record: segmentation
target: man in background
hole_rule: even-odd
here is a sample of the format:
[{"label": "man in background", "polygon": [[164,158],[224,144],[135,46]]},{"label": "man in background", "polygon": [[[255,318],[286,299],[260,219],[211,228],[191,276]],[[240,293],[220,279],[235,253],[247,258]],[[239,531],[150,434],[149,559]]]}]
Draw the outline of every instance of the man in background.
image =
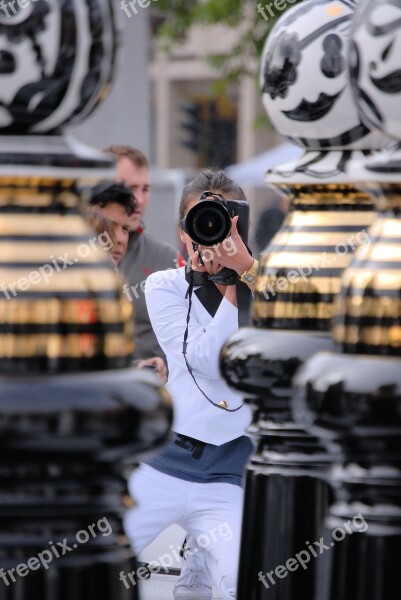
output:
[{"label": "man in background", "polygon": [[[110,252],[115,268],[119,270],[127,250],[131,228],[131,220],[136,208],[136,201],[130,189],[124,183],[104,182],[93,187],[90,194],[87,211],[87,217],[92,226],[99,235],[107,230],[113,243]],[[139,340],[137,331],[135,331],[135,340],[136,350],[135,355],[137,368],[153,367],[156,373],[164,384],[167,378],[167,371],[164,359],[160,355],[142,356],[138,351]]]},{"label": "man in background", "polygon": [[171,246],[158,240],[146,231],[143,219],[144,214],[149,201],[150,187],[149,165],[147,157],[139,150],[130,146],[122,145],[114,145],[104,150],[116,158],[116,180],[125,184],[135,197],[136,205],[134,212],[130,215],[130,235],[127,252],[121,263],[120,268],[127,282],[123,289],[124,293],[133,304],[134,311],[136,338],[136,356],[144,359],[156,356],[165,357],[161,349],[153,332],[147,310],[144,292],[145,281],[151,273],[170,268],[176,268],[178,263],[178,251]]}]

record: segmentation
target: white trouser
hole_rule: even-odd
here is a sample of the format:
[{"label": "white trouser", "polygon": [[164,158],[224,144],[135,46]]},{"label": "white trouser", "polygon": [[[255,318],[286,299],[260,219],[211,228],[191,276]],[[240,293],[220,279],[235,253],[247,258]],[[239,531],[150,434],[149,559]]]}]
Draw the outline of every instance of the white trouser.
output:
[{"label": "white trouser", "polygon": [[239,486],[227,483],[195,483],[167,475],[147,465],[141,465],[131,476],[128,484],[130,493],[137,505],[126,513],[124,524],[125,531],[137,555],[147,546],[165,529],[173,523],[180,525],[191,535],[196,545],[193,551],[198,553],[209,576],[225,600],[231,600],[236,597],[236,592],[242,512],[243,489]]}]

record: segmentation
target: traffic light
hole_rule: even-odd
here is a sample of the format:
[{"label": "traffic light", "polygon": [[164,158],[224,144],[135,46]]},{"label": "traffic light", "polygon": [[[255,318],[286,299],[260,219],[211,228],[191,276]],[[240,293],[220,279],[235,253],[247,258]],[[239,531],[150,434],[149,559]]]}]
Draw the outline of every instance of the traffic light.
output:
[{"label": "traffic light", "polygon": [[185,115],[185,119],[179,126],[187,132],[187,138],[179,140],[181,144],[197,155],[198,166],[212,165],[222,168],[236,161],[237,129],[237,111],[235,105],[228,98],[220,97],[216,99],[205,95],[194,97],[189,101],[180,104],[180,109]]},{"label": "traffic light", "polygon": [[181,104],[180,109],[185,113],[187,118],[186,121],[179,125],[189,133],[186,139],[181,140],[181,144],[194,152],[198,153],[202,152],[202,140],[203,118],[202,112],[203,108],[201,102],[194,101],[192,102],[186,102]]}]

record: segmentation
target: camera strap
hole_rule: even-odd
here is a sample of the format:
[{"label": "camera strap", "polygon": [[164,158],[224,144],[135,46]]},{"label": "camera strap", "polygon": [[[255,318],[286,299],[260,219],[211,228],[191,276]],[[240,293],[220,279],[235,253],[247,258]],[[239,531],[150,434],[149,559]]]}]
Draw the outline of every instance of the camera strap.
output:
[{"label": "camera strap", "polygon": [[[186,320],[186,327],[183,340],[183,349],[182,351],[187,369],[199,391],[200,391],[207,401],[215,407],[228,412],[235,412],[239,410],[243,407],[244,403],[243,403],[238,407],[234,409],[230,409],[215,402],[208,397],[205,392],[201,389],[194,376],[191,365],[189,363],[186,355],[188,342],[187,342],[189,331],[189,325],[191,313],[193,289],[195,284],[194,282],[196,273],[191,269],[189,273],[186,274],[186,278],[189,282],[188,288],[185,297],[188,301],[188,310]],[[212,284],[218,294],[222,297],[214,284]]]},{"label": "camera strap", "polygon": [[236,286],[237,299],[238,309],[238,317],[239,327],[246,327],[251,325],[251,305],[253,297],[250,288],[243,282],[238,280]]}]

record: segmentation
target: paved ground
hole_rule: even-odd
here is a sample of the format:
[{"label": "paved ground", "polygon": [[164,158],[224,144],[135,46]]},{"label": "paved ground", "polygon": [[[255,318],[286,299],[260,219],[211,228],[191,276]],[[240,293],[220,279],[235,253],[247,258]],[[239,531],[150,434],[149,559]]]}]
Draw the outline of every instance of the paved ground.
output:
[{"label": "paved ground", "polygon": [[[139,583],[140,587],[140,596],[141,600],[173,600],[173,588],[178,577],[170,575],[165,575],[153,574],[148,580],[144,580]],[[214,590],[213,600],[217,600],[221,598]]]}]

